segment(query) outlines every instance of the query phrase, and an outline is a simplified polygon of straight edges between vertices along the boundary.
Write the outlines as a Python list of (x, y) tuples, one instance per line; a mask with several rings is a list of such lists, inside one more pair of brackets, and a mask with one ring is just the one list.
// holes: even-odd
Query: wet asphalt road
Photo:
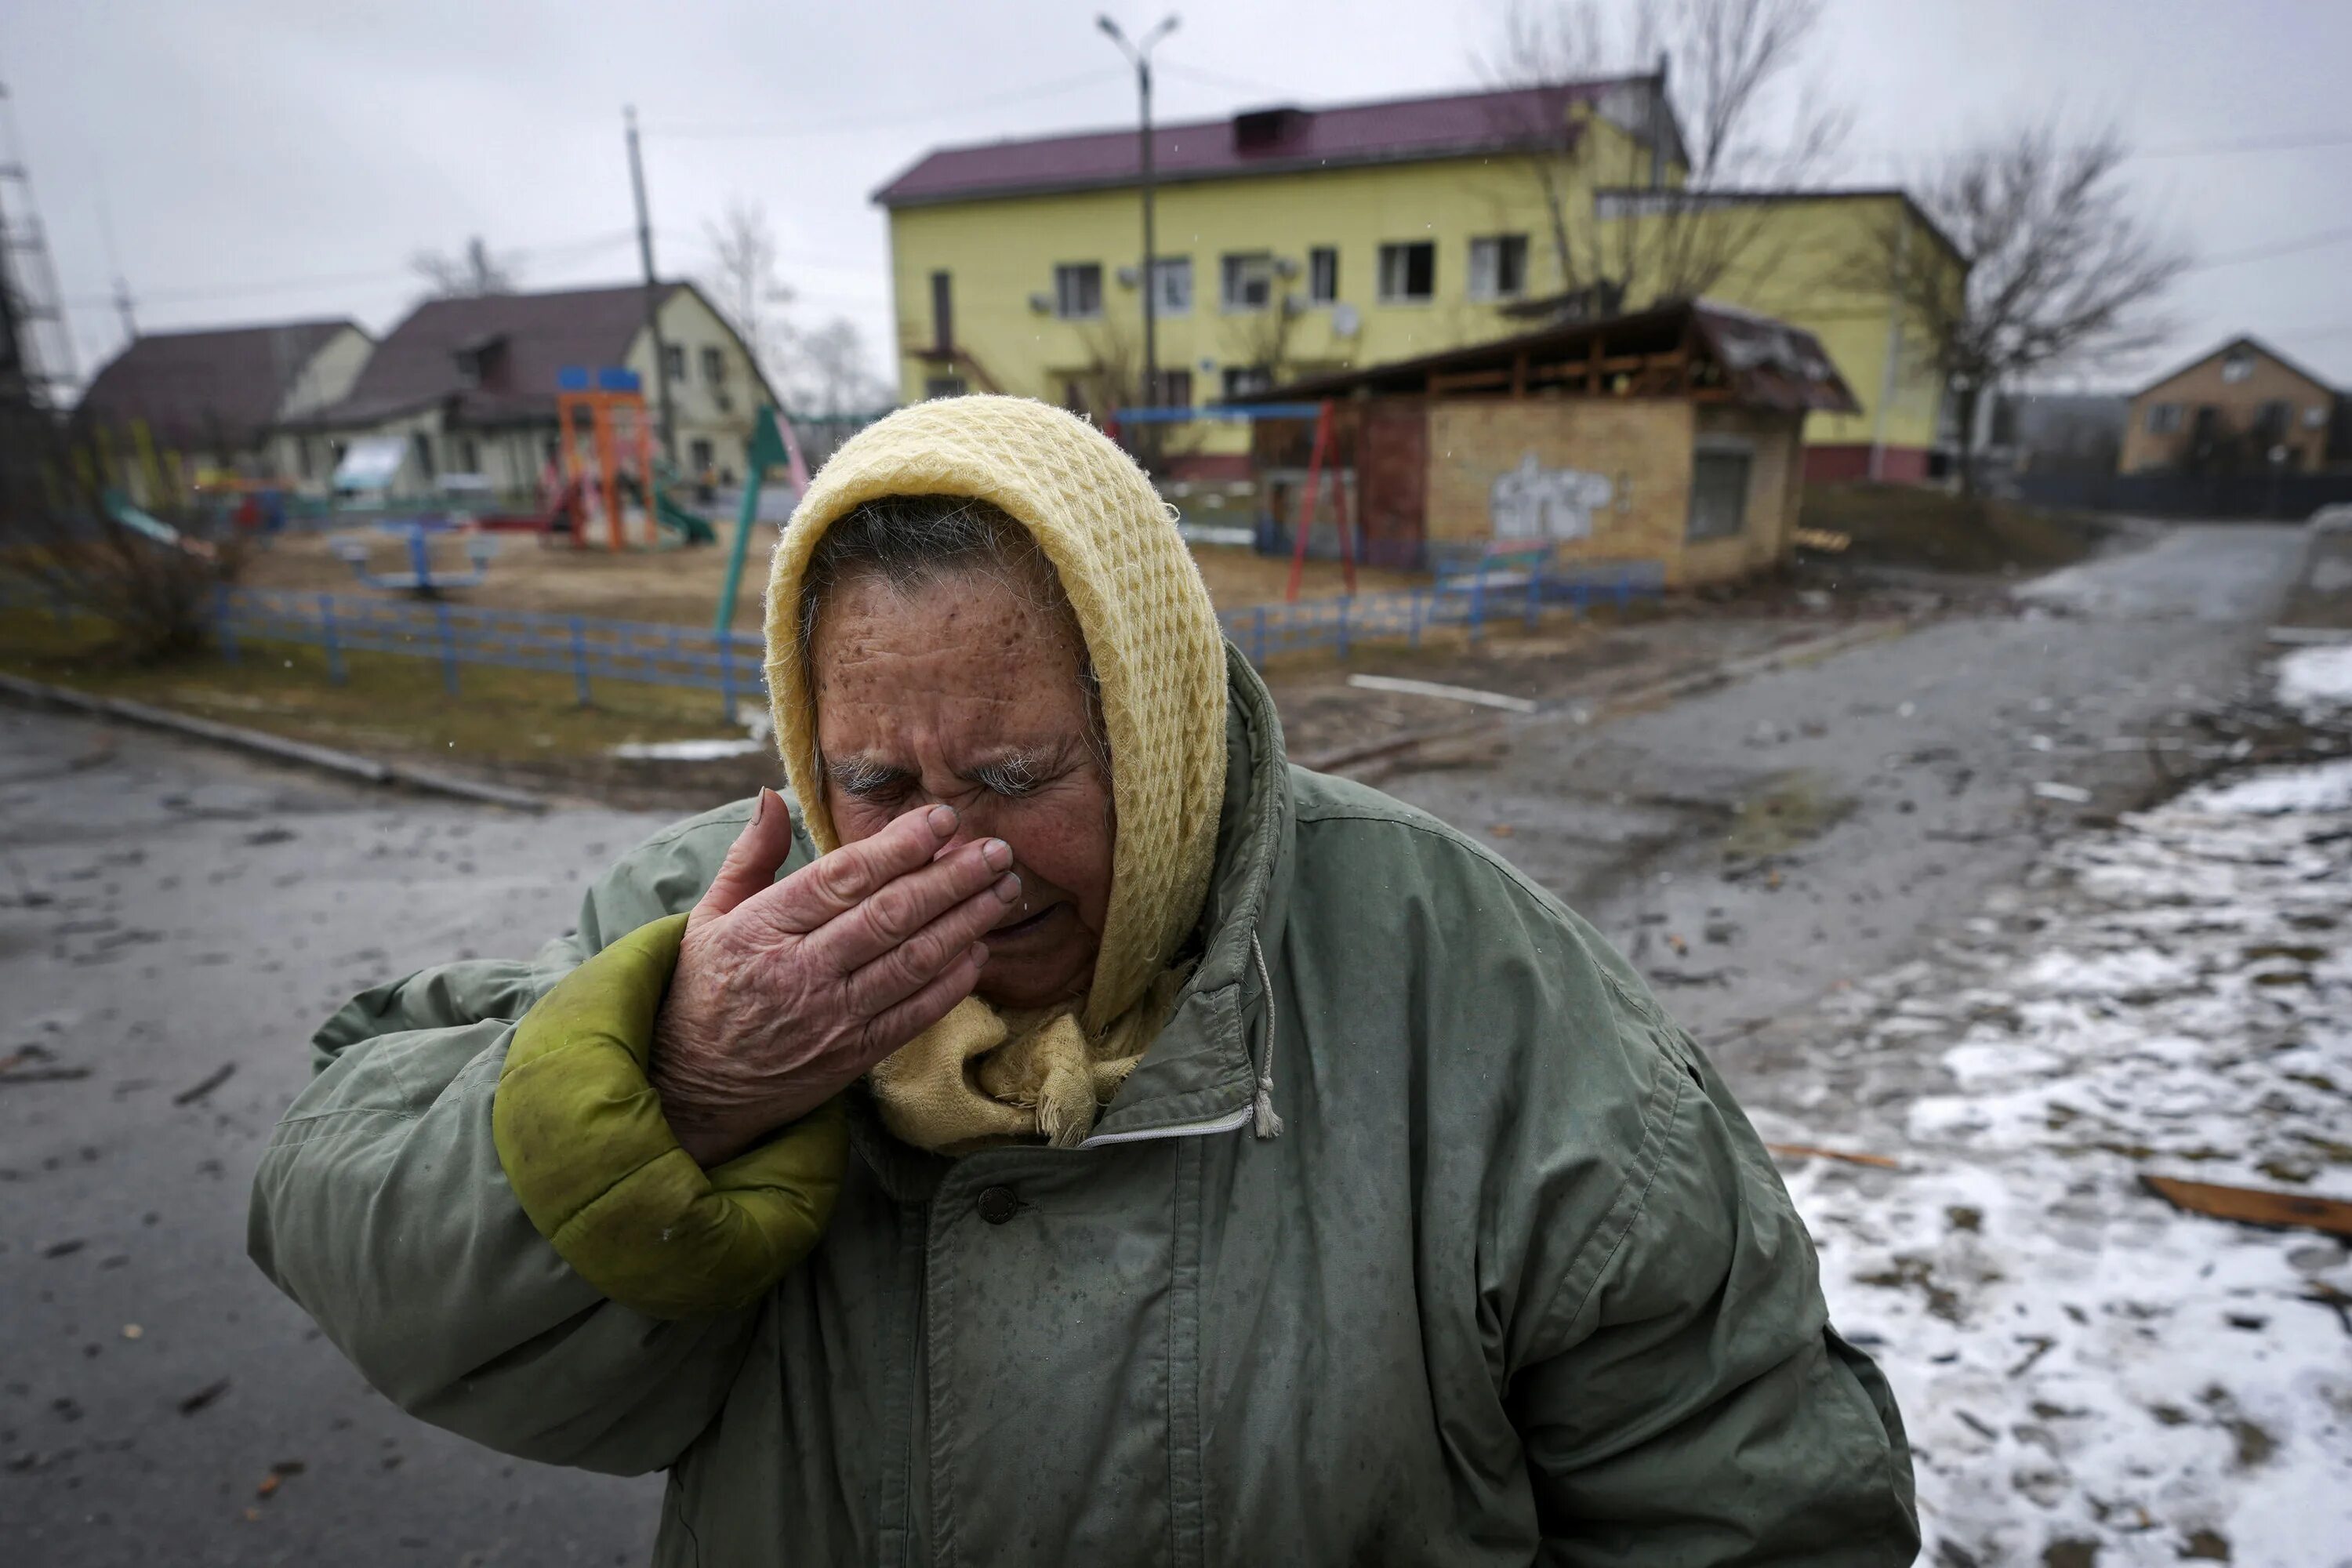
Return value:
[[(1646, 970), (1668, 1007), (1738, 1067), (1727, 1042), (1745, 1027), (1897, 960), (1927, 927), (1973, 909), (1982, 889), (2016, 873), (2044, 838), (2084, 815), (2137, 805), (2156, 781), (2140, 740), (2177, 713), (2221, 700), (2245, 679), (2302, 558), (2302, 531), (2289, 526), (2221, 525), (2172, 530), (2151, 545), (2053, 574), (2022, 590), (2017, 615), (1949, 618), (1802, 667), (1768, 674), (1589, 731), (1556, 717), (1521, 726), (1498, 766), (1389, 778), (1382, 787), (1477, 835), (1563, 896)], [(2089, 789), (2085, 805), (2036, 798), (2036, 783)], [(1769, 868), (1743, 869), (1755, 861), (1756, 847), (1774, 852)]]
[[(277, 1563), (425, 1564), (643, 1562), (652, 1538), (657, 1483), (580, 1476), (494, 1457), (404, 1418), (372, 1392), (244, 1259), (244, 1195), (274, 1118), (307, 1078), (306, 1035), (355, 988), (454, 955), (523, 952), (568, 925), (581, 883), (659, 819), (594, 811), (535, 817), (377, 795), (130, 730), (0, 708), (0, 1059), (22, 1052), (0, 1097), (0, 1558), (26, 1565)], [(2080, 807), (2032, 801), (2035, 781), (2082, 784), (2110, 805), (2145, 786), (2145, 759), (2103, 747), (2241, 679), (2298, 554), (2293, 529), (2181, 530), (2153, 548), (2044, 581), (2034, 618), (1956, 619), (1584, 732), (1558, 723), (1525, 728), (1498, 768), (1402, 777), (1386, 786), (1475, 831), (1511, 826), (1495, 846), (1566, 894), (1653, 971), (1670, 1005), (1713, 1039), (1895, 958), (1940, 918), (1965, 910)], [(1770, 798), (1824, 832), (1783, 855), (1779, 883), (1723, 875), (1738, 804)], [(256, 1491), (282, 1462), (299, 1463), (264, 1500)]]
[[(383, 1564), (643, 1563), (650, 1550), (658, 1483), (614, 1481), (503, 1459), (410, 1420), (373, 1393), (244, 1258), (245, 1194), (268, 1129), (309, 1076), (304, 1042), (322, 1017), (364, 984), (458, 955), (526, 952), (571, 923), (581, 884), (660, 819), (570, 812), (542, 819), (367, 793), (142, 731), (0, 707), (0, 1058), (31, 1048), (0, 1089), (0, 1562), (15, 1567), (276, 1563)], [(274, 1465), (302, 1465), (258, 1498)], [(186, 1098), (226, 1067), (234, 1070), (208, 1092)]]

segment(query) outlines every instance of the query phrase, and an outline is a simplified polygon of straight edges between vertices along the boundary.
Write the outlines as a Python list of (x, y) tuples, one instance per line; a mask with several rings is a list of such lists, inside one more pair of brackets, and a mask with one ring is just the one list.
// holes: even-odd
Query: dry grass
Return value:
[(2092, 553), (2108, 531), (2104, 523), (2077, 514), (2046, 511), (1985, 498), (1964, 498), (1925, 487), (1861, 483), (1808, 486), (1803, 500), (1800, 525), (1849, 534), (1852, 546), (1840, 559), (1864, 563), (1969, 573), (2032, 573), (2070, 564)]
[[(698, 626), (709, 626), (723, 583), (727, 553), (724, 546), (617, 552), (541, 542), (532, 535), (507, 533), (481, 586), (452, 592), (450, 601), (499, 609), (580, 615)], [(375, 565), (381, 570), (405, 570), (404, 545), (389, 536), (361, 529), (343, 535), (285, 534), (271, 542), (247, 565), (242, 581), (249, 587), (398, 599), (405, 595), (368, 588), (332, 551), (335, 537), (368, 539)], [(1223, 608), (1281, 600), (1289, 570), (1288, 559), (1258, 555), (1245, 547), (1203, 546), (1193, 552), (1213, 598)], [(766, 570), (777, 531), (761, 523), (750, 544), (734, 625), (742, 631), (761, 629)], [(1344, 572), (1338, 563), (1309, 561), (1301, 593), (1309, 598), (1344, 593)], [(1367, 568), (1359, 573), (1360, 593), (1412, 585), (1424, 577)], [(436, 542), (433, 560), (462, 566), (462, 550), (446, 540)]]

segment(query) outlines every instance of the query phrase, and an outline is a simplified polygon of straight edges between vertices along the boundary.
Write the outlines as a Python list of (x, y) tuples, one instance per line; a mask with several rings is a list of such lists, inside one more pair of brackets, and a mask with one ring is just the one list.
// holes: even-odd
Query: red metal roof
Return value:
[[(1390, 100), (1316, 110), (1286, 108), (1256, 110), (1234, 117), (1154, 127), (1154, 179), (1170, 183), (1327, 166), (1423, 160), (1521, 149), (1554, 133), (1571, 102), (1598, 99), (1608, 89), (1649, 81), (1646, 78), (1616, 78), (1533, 88)], [(880, 205), (896, 206), (1129, 184), (1139, 181), (1139, 135), (1131, 128), (933, 150), (873, 195)]]

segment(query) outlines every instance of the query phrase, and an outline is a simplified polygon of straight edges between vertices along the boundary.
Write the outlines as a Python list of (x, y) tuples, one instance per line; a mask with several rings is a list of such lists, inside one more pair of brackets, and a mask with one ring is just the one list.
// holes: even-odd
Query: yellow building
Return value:
[[(1655, 78), (1308, 110), (1283, 108), (1154, 129), (1158, 403), (1197, 405), (1249, 396), (1277, 382), (1387, 363), (1501, 337), (1600, 301), (1634, 309), (1671, 291), (1675, 275), (1700, 277), (1705, 293), (1810, 330), (1827, 348), (1861, 407), (1857, 415), (1817, 417), (1808, 430), (1807, 473), (1816, 477), (1923, 478), (1939, 434), (1941, 384), (1890, 290), (1861, 283), (1864, 259), (1897, 229), (1966, 264), (1900, 191), (1706, 197), (1705, 211), (1656, 217), (1661, 191), (1683, 178), (1680, 143)], [(876, 194), (889, 213), (900, 390), (908, 400), (968, 389), (1022, 393), (1103, 415), (1143, 386), (1143, 289), (1138, 136), (1117, 131), (935, 150)], [(1244, 430), (1213, 425), (1179, 427), (1168, 458), (1178, 471), (1238, 473), (1247, 464)], [(1689, 267), (1690, 251), (1716, 252), (1714, 266)]]

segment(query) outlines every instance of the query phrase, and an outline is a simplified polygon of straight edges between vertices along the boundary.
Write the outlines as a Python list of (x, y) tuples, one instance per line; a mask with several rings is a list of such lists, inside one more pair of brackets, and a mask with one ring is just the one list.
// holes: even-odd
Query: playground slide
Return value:
[(107, 507), (112, 521), (159, 543), (175, 547), (199, 557), (210, 557), (215, 552), (210, 542), (188, 537), (120, 496), (108, 497)]
[(687, 544), (716, 543), (717, 536), (710, 523), (701, 517), (677, 505), (656, 489), (656, 516), (662, 525), (679, 533)]

